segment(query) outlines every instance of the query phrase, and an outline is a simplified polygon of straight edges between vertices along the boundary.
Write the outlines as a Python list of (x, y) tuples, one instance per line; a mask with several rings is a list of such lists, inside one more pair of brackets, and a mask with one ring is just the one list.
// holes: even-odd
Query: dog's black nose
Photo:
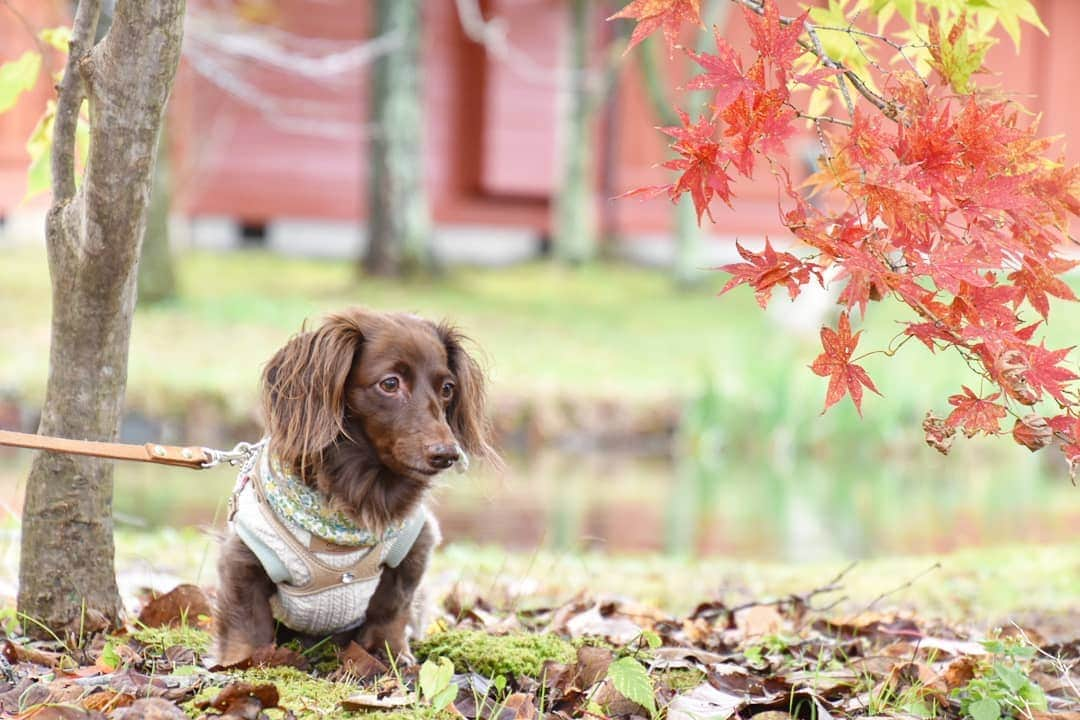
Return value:
[(455, 444), (440, 444), (427, 446), (427, 461), (432, 468), (443, 470), (449, 468), (460, 459), (460, 452)]

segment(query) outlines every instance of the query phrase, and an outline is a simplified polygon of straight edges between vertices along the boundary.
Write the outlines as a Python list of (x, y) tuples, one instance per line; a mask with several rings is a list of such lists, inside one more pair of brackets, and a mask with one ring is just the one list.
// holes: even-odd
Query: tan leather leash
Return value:
[(67, 439), (40, 435), (0, 430), (0, 445), (113, 459), (152, 463), (192, 469), (206, 469), (224, 462), (233, 465), (244, 463), (255, 451), (255, 446), (249, 443), (240, 443), (230, 451), (223, 451), (197, 446), (176, 446), (148, 443), (143, 445)]

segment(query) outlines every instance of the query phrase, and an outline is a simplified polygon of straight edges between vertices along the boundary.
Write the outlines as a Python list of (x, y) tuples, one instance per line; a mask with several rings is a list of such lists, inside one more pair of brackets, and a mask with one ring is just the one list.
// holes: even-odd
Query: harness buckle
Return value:
[(241, 442), (237, 444), (230, 450), (218, 450), (205, 447), (201, 448), (210, 459), (202, 464), (202, 468), (210, 468), (225, 463), (234, 466), (241, 465), (244, 471), (250, 470), (250, 466), (258, 452), (267, 443), (265, 438), (255, 443)]

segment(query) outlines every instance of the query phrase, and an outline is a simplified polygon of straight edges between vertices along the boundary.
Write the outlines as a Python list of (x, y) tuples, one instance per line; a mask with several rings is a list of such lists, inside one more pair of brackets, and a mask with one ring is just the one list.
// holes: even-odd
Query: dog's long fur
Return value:
[[(477, 459), (500, 462), (490, 443), (482, 370), (464, 348), (465, 338), (454, 329), (412, 316), (353, 309), (329, 316), (318, 329), (300, 333), (274, 355), (263, 372), (261, 395), (270, 451), (287, 467), (361, 525), (378, 533), (414, 513), (429, 488), (434, 474), (454, 463), (460, 449)], [(276, 589), (255, 556), (235, 534), (226, 540), (220, 561), (216, 621), (218, 661), (223, 665), (243, 661), (256, 648), (274, 641), (275, 631), (269, 601)], [(430, 518), (404, 560), (395, 568), (385, 568), (362, 625), (351, 637), (371, 652), (389, 650), (408, 659), (407, 629), (417, 588), (440, 534)]]

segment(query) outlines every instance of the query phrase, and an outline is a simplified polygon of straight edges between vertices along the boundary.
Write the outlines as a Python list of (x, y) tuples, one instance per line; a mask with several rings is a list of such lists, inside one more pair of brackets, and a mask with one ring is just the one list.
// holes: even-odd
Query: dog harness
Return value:
[(313, 635), (332, 634), (355, 628), (362, 624), (384, 567), (397, 567), (411, 548), (427, 519), (427, 510), (421, 507), (399, 526), (388, 529), (378, 538), (365, 528), (359, 528), (345, 515), (328, 507), (317, 492), (283, 469), (264, 446), (250, 464), (241, 471), (230, 504), (230, 518), (232, 529), (255, 555), (278, 589), (270, 601), (275, 618), (289, 628)]

